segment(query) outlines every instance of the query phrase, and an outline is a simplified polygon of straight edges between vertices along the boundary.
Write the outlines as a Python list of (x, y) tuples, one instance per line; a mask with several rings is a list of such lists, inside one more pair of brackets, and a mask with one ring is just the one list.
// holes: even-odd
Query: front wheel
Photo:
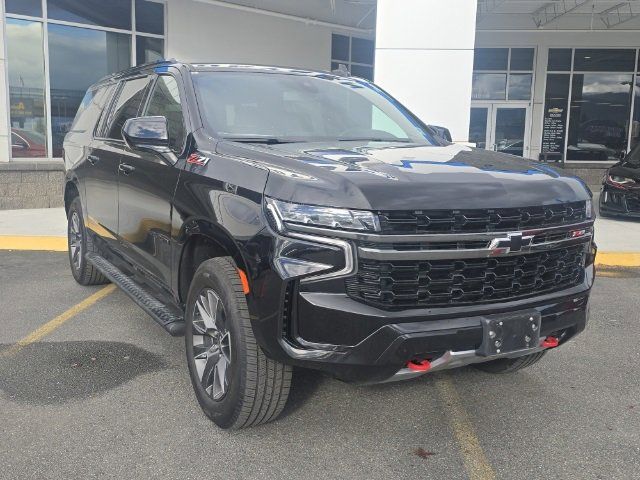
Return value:
[(100, 253), (86, 230), (83, 220), (82, 209), (80, 200), (77, 196), (71, 203), (68, 213), (68, 248), (69, 262), (73, 277), (79, 284), (87, 286), (108, 283), (108, 279), (90, 263), (86, 259), (85, 255), (88, 253)]
[(186, 323), (185, 334), (187, 361), (192, 384), (198, 401), (205, 414), (222, 429), (237, 429), (262, 424), (275, 419), (282, 411), (288, 398), (292, 373), (291, 367), (266, 357), (258, 345), (252, 331), (246, 299), (242, 287), (237, 268), (231, 257), (221, 257), (204, 261), (196, 272), (189, 291), (186, 307)]
[(515, 358), (504, 358), (482, 363), (474, 364), (477, 369), (490, 373), (494, 373), (501, 374), (514, 372), (530, 366), (538, 362), (543, 357), (546, 352), (546, 350)]

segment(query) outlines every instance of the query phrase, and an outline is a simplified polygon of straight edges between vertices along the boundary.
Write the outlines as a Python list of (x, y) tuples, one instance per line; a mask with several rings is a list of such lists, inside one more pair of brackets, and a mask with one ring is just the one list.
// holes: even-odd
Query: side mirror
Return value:
[(124, 124), (122, 130), (123, 137), (126, 143), (131, 147), (142, 149), (158, 150), (162, 151), (169, 146), (167, 123), (165, 116), (149, 116), (145, 117), (129, 118)]

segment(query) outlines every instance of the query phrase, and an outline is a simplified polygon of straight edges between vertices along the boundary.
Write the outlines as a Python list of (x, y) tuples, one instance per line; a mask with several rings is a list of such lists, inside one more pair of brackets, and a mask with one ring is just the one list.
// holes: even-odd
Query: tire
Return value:
[(259, 425), (275, 419), (282, 412), (289, 394), (292, 372), (291, 367), (266, 357), (257, 343), (252, 331), (246, 300), (236, 266), (231, 257), (220, 257), (204, 261), (196, 271), (190, 287), (186, 307), (185, 343), (189, 372), (196, 397), (203, 411), (215, 424), (224, 429), (236, 429)]
[(545, 354), (547, 350), (545, 350), (531, 354), (515, 358), (504, 358), (482, 363), (474, 364), (473, 366), (478, 369), (488, 373), (501, 374), (511, 373), (530, 366), (538, 362)]
[(84, 225), (81, 203), (78, 196), (71, 203), (68, 213), (68, 252), (69, 262), (73, 277), (79, 284), (87, 286), (92, 285), (98, 285), (108, 283), (108, 279), (101, 274), (84, 256), (88, 253), (100, 253), (98, 249), (95, 245), (90, 235), (88, 235)]

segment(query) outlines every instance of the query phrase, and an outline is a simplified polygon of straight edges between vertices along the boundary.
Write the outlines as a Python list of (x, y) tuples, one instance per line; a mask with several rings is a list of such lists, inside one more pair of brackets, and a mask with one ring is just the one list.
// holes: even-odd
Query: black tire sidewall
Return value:
[[(243, 319), (239, 309), (238, 296), (232, 280), (223, 269), (213, 267), (213, 261), (209, 260), (199, 267), (195, 275), (190, 288), (186, 305), (185, 320), (185, 342), (189, 372), (196, 397), (205, 414), (220, 427), (225, 428), (232, 427), (240, 412), (246, 383), (247, 347), (244, 337)], [(202, 386), (198, 377), (193, 358), (193, 335), (192, 326), (195, 304), (199, 294), (205, 288), (209, 288), (216, 292), (224, 306), (226, 318), (226, 326), (231, 336), (231, 375), (229, 389), (221, 400), (213, 400), (206, 392)]]

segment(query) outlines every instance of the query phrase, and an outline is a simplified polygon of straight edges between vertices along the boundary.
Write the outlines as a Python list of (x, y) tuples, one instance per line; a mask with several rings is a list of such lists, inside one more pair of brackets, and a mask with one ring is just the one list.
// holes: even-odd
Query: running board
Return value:
[(91, 263), (106, 277), (115, 284), (172, 336), (182, 336), (184, 333), (184, 320), (183, 316), (169, 308), (138, 285), (128, 276), (107, 260), (101, 256), (93, 253), (89, 253), (84, 257)]

